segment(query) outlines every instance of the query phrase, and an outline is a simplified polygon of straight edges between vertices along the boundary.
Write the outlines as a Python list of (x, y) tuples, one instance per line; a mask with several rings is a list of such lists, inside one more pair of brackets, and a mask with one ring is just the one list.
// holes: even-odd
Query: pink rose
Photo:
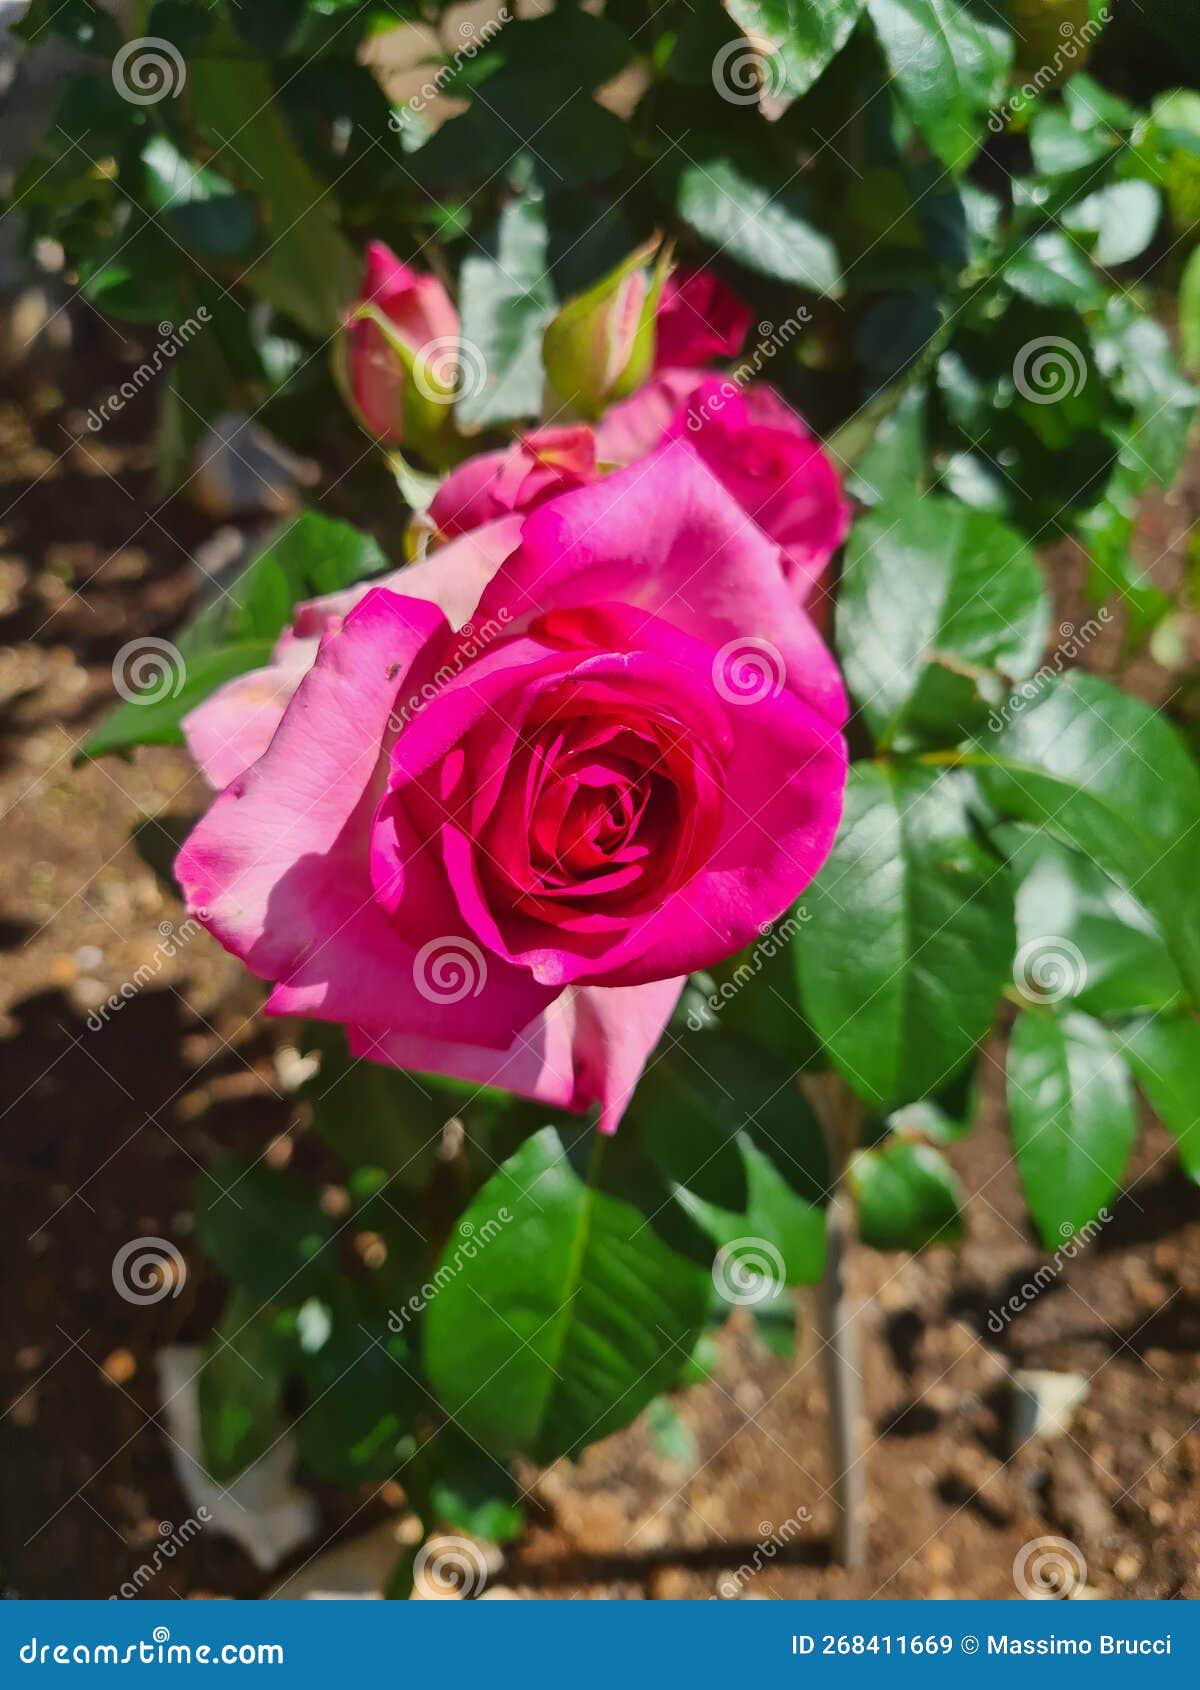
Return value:
[(674, 367), (700, 367), (717, 359), (737, 357), (754, 316), (750, 308), (713, 270), (680, 268), (669, 277), (663, 289), (656, 320), (655, 372)]
[(432, 528), (445, 537), (454, 537), (516, 511), (529, 510), (557, 494), (588, 484), (598, 478), (594, 437), (590, 428), (583, 424), (532, 430), (504, 450), (473, 456), (450, 474), (437, 491), (427, 511)]
[(366, 427), (385, 442), (398, 445), (406, 439), (420, 446), (448, 425), (457, 375), (458, 315), (441, 282), (435, 276), (419, 274), (397, 258), (386, 245), (375, 240), (368, 245), (365, 273), (359, 299), (347, 319), (347, 377), (351, 395)]
[[(271, 698), (251, 711), (277, 723), (264, 748), (243, 735), (242, 752), (256, 758), (234, 774), (180, 852), (176, 870), (192, 911), (258, 975), (275, 982), (267, 1010), (345, 1022), (355, 1052), (405, 1067), (449, 1073), (578, 1110), (598, 1102), (603, 1130), (614, 1128), (687, 976), (750, 942), (795, 899), (825, 859), (838, 822), (845, 776), (845, 697), (833, 662), (785, 581), (778, 553), (682, 439), (626, 470), (470, 533), (384, 583), (305, 609), (281, 651)], [(211, 770), (218, 718), (228, 742), (238, 741), (236, 681), (187, 719), (187, 736)], [(314, 662), (299, 681), (281, 672), (296, 642), (313, 640), (313, 622), (324, 623)]]

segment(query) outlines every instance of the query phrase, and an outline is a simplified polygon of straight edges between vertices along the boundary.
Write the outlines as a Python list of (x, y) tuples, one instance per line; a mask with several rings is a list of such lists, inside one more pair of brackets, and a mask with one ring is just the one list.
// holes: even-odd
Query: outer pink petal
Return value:
[(486, 583), (519, 542), (522, 517), (510, 516), (472, 531), (418, 562), (374, 581), (298, 605), (292, 627), (281, 636), (272, 664), (228, 682), (186, 716), (182, 725), (189, 751), (211, 786), (219, 791), (264, 753), (281, 721), (288, 702), (315, 660), (322, 633), (338, 618), (343, 617), (376, 586), (437, 605), (456, 630), (472, 617)]
[(658, 1042), (685, 982), (681, 977), (628, 988), (572, 988), (562, 992), (501, 1054), (467, 1042), (439, 1043), (371, 1028), (350, 1028), (351, 1053), (395, 1066), (446, 1074), (478, 1084), (499, 1087), (553, 1106), (583, 1112), (595, 1104), (600, 1106), (599, 1130), (614, 1133), (648, 1058)]
[[(432, 672), (446, 622), (437, 607), (377, 589), (324, 635), (315, 665), (302, 682), (265, 754), (220, 794), (181, 850), (175, 869), (190, 908), (220, 941), (261, 977), (278, 981), (268, 1011), (368, 1023), (398, 1022), (418, 1036), (444, 1036), (462, 1022), (463, 1008), (430, 988), (428, 969), (374, 901), (369, 875), (369, 828), (382, 780), (382, 754), (397, 693)], [(501, 1048), (548, 1000), (550, 993), (498, 959), (484, 963), (469, 1012), (477, 1037)], [(450, 947), (457, 936), (445, 933), (436, 939)]]

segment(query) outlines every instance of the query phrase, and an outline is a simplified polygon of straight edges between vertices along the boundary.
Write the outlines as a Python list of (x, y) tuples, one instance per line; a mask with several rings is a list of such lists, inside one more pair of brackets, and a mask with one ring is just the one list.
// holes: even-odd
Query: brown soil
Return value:
[[(74, 768), (71, 755), (108, 702), (112, 657), (133, 635), (169, 633), (199, 586), (194, 554), (215, 526), (182, 498), (156, 504), (146, 446), (154, 396), (146, 395), (96, 437), (81, 428), (78, 408), (113, 386), (111, 331), (83, 324), (87, 344), (64, 367), (0, 394), (0, 781), (6, 813), (0, 903), (4, 1309), (1, 1558), (11, 1594), (107, 1596), (146, 1558), (167, 1523), (188, 1517), (157, 1408), (155, 1355), (164, 1344), (202, 1339), (220, 1306), (221, 1289), (198, 1249), (187, 1249), (194, 1176), (217, 1144), (285, 1156), (301, 1124), (276, 1071), (273, 1051), (287, 1032), (256, 1017), (258, 987), (202, 933), (95, 1033), (86, 1017), (154, 953), (181, 912), (150, 867), (205, 796), (184, 754), (170, 749)], [(870, 1537), (867, 1566), (851, 1574), (831, 1566), (821, 1371), (806, 1342), (792, 1361), (767, 1356), (737, 1317), (723, 1335), (718, 1377), (678, 1400), (699, 1452), (694, 1467), (671, 1463), (639, 1425), (589, 1451), (579, 1465), (528, 1475), (534, 1524), (501, 1575), (506, 1587), (536, 1596), (704, 1597), (731, 1586), (746, 1597), (1014, 1596), (1013, 1557), (1030, 1539), (1058, 1534), (1084, 1551), (1090, 1586), (1107, 1595), (1200, 1595), (1200, 1193), (1179, 1175), (1165, 1132), (1151, 1123), (1112, 1222), (998, 1335), (986, 1318), (1047, 1259), (1032, 1242), (1004, 1136), (998, 1042), (986, 1050), (984, 1122), (951, 1156), (971, 1192), (969, 1242), (916, 1259), (858, 1252), (852, 1275), (862, 1312)], [(1082, 1372), (1091, 1388), (1066, 1437), (1007, 1456), (1005, 1370), (1014, 1365)], [(145, 1594), (257, 1596), (268, 1582), (232, 1542), (209, 1530), (186, 1545)], [(161, 1233), (184, 1244), (189, 1273), (180, 1296), (137, 1307), (114, 1294), (111, 1261), (129, 1238)], [(1200, 495), (1174, 495), (1147, 510), (1143, 547), (1168, 582), (1178, 578), (1183, 540)], [(377, 1494), (321, 1490), (322, 1543), (349, 1536), (404, 1505), (394, 1484)], [(1161, 701), (1170, 676), (1141, 658), (1128, 684)], [(1064, 614), (1080, 615), (1074, 558), (1059, 567)], [(1109, 669), (1119, 653), (1107, 635), (1088, 660)]]

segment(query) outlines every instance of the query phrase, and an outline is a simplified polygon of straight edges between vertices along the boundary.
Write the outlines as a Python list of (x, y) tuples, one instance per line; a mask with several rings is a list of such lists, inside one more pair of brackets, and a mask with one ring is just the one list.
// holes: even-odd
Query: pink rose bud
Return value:
[(661, 238), (656, 235), (592, 288), (568, 302), (548, 326), (543, 341), (543, 359), (549, 383), (562, 400), (587, 416), (598, 416), (609, 402), (629, 394), (649, 376), (654, 362), (655, 320), (669, 262), (669, 249), (661, 247)]
[(716, 359), (737, 357), (754, 316), (750, 307), (713, 271), (680, 269), (667, 278), (658, 307), (654, 369), (704, 366)]
[(458, 375), (459, 317), (441, 282), (433, 276), (420, 274), (399, 260), (384, 243), (370, 242), (361, 293), (346, 319), (345, 376), (352, 401), (367, 429), (392, 446), (406, 443), (422, 451), (451, 427), (453, 401)]

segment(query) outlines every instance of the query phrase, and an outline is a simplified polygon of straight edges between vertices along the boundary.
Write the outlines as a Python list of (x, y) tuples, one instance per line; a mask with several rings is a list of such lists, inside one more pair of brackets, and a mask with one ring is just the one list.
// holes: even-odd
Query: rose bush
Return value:
[[(845, 775), (844, 697), (835, 666), (789, 586), (786, 559), (727, 492), (684, 436), (599, 483), (552, 496), (524, 519), (498, 518), (374, 587), (303, 608), (269, 672), (236, 680), (188, 719), (189, 744), (221, 794), (185, 846), (176, 868), (190, 905), (225, 945), (274, 986), (267, 1010), (345, 1022), (354, 1052), (405, 1067), (446, 1072), (578, 1110), (599, 1102), (603, 1128), (613, 1129), (688, 974), (747, 944), (794, 900), (822, 863), (836, 830)], [(547, 488), (525, 475), (529, 503)], [(508, 455), (494, 477), (511, 481)]]

